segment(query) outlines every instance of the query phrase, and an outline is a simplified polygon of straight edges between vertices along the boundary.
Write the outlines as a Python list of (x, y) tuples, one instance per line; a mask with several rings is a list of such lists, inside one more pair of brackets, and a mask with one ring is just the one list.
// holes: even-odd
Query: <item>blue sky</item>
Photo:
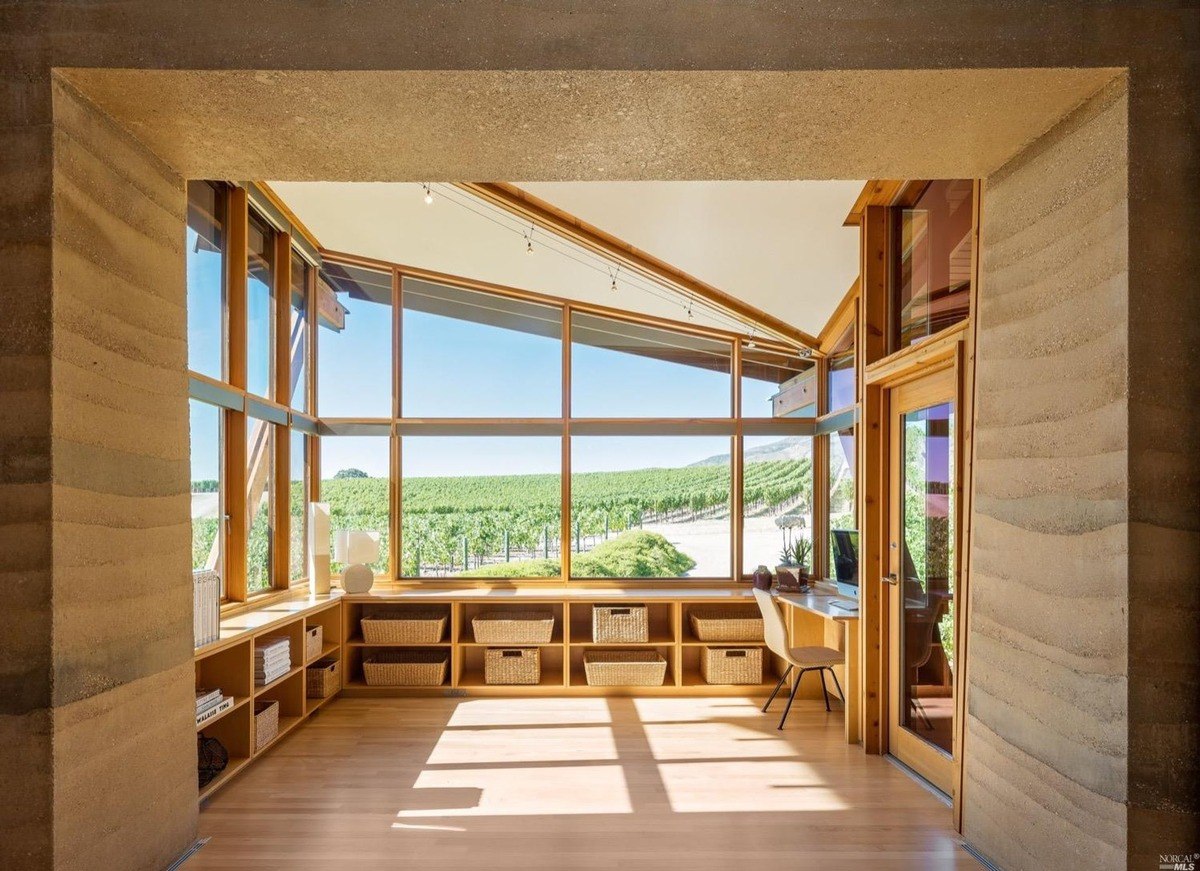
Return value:
[[(405, 312), (402, 348), (402, 400), (406, 417), (557, 417), (561, 412), (561, 341), (411, 310)], [(576, 417), (723, 417), (729, 414), (730, 375), (579, 344), (573, 347), (572, 412)], [(318, 409), (322, 417), (388, 417), (391, 413), (391, 307), (338, 296), (348, 309), (345, 330), (318, 329)], [(405, 474), (412, 476), (559, 472), (559, 438), (412, 438), (412, 450), (405, 450)], [(730, 450), (728, 437), (587, 438), (574, 449), (575, 471), (597, 471), (684, 465)], [(221, 375), (220, 256), (195, 250), (195, 235), (188, 230), (189, 366), (217, 378)], [(324, 437), (322, 471), (326, 478), (342, 468), (356, 467), (373, 476), (387, 475), (387, 440), (383, 438)], [(267, 373), (264, 340), (269, 297), (264, 284), (250, 281), (250, 388), (263, 390)], [(215, 442), (218, 416), (193, 404), (193, 478), (216, 478)], [(768, 418), (775, 384), (744, 379), (744, 406)]]

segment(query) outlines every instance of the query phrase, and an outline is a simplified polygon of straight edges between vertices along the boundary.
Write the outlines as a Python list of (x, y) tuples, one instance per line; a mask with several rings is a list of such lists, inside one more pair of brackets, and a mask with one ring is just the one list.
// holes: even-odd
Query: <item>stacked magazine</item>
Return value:
[(196, 722), (197, 726), (214, 719), (234, 704), (234, 698), (223, 694), (221, 690), (196, 689)]
[(285, 675), (291, 668), (290, 643), (289, 637), (273, 637), (261, 639), (255, 649), (255, 685), (262, 686), (269, 684)]

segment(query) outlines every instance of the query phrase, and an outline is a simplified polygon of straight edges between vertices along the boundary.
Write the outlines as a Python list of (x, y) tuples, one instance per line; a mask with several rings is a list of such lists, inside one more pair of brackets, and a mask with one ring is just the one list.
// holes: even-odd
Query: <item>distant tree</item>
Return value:
[(369, 477), (366, 472), (356, 468), (341, 469), (334, 475), (334, 479), (364, 479)]

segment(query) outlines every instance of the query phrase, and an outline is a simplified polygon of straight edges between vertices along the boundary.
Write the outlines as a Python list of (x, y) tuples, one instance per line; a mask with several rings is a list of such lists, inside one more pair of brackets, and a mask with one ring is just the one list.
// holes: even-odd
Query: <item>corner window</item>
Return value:
[(817, 412), (817, 386), (815, 366), (810, 359), (801, 358), (793, 351), (785, 352), (742, 346), (741, 415), (746, 418), (797, 417), (814, 417)]
[(322, 418), (391, 418), (393, 411), (393, 310), (392, 273), (327, 263), (317, 286), (316, 314), (318, 326), (317, 369), (318, 386), (317, 411)]
[(274, 350), (273, 346), (274, 326), (274, 231), (258, 216), (251, 212), (248, 228), (248, 259), (246, 329), (247, 392), (267, 398), (273, 398)]
[[(849, 540), (845, 535), (858, 529), (855, 502), (855, 479), (856, 471), (855, 430), (852, 426), (827, 435), (829, 441), (828, 460), (828, 527), (830, 535), (826, 564), (829, 568), (830, 578), (835, 576), (839, 554), (848, 550), (846, 545)], [(850, 558), (848, 552), (843, 555), (843, 559)]]
[(973, 253), (973, 181), (960, 179), (931, 181), (912, 207), (899, 208), (895, 228), (893, 266), (893, 319), (892, 350), (900, 350), (968, 317)]
[(857, 390), (855, 366), (855, 328), (852, 323), (834, 345), (827, 358), (827, 411), (832, 412), (854, 405), (857, 399)]
[(221, 574), (223, 596), (225, 575), (223, 561), (224, 527), (224, 506), (222, 481), (223, 455), (222, 409), (192, 398), (189, 402), (190, 418), (191, 514), (192, 530), (192, 562), (194, 571), (209, 570)]
[(190, 370), (217, 380), (224, 380), (226, 367), (225, 271), (225, 249), (226, 195), (223, 187), (207, 181), (192, 181), (187, 184), (188, 202), (186, 237), (186, 262), (188, 349), (188, 365)]
[(287, 343), (287, 357), (289, 361), (289, 399), (292, 409), (308, 413), (308, 356), (310, 336), (308, 312), (308, 306), (311, 266), (293, 250), (290, 271), (291, 282), (289, 311), (290, 315)]

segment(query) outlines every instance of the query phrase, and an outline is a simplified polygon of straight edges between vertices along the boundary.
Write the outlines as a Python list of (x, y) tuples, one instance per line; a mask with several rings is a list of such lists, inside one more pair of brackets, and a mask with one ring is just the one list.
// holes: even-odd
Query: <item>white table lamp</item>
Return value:
[(380, 551), (380, 538), (378, 532), (358, 530), (341, 530), (336, 533), (334, 540), (334, 559), (343, 564), (342, 587), (348, 593), (365, 593), (371, 589), (374, 579), (374, 573), (369, 564), (378, 560)]

